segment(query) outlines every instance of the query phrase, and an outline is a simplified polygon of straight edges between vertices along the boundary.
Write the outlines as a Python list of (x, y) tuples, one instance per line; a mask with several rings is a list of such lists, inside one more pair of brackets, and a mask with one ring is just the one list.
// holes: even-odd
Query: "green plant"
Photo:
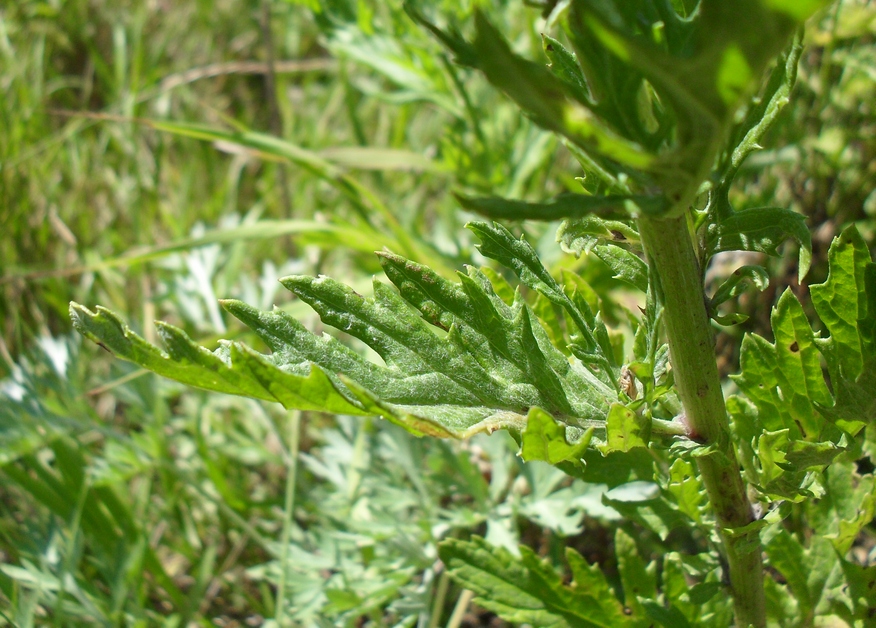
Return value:
[[(453, 21), (442, 25), (412, 2), (408, 13), (453, 52), (459, 64), (476, 68), (540, 125), (557, 134), (584, 170), (583, 191), (537, 202), (458, 195), (461, 206), (496, 219), (562, 220), (557, 237), (565, 251), (595, 255), (645, 299), (638, 315), (569, 272), (558, 282), (541, 263), (533, 247), (497, 223), (470, 223), (483, 255), (512, 270), (521, 284), (515, 288), (495, 270), (469, 268), (456, 282), (390, 251), (377, 254), (392, 287), (375, 280), (371, 299), (327, 277), (291, 276), (281, 282), (326, 323), (366, 343), (382, 358), (382, 366), (329, 336), (316, 337), (281, 309), (266, 313), (237, 301), (222, 301), (223, 307), (253, 330), (273, 351), (265, 356), (239, 343), (223, 343), (214, 353), (198, 346), (176, 327), (158, 324), (167, 353), (143, 341), (108, 310), (70, 305), (75, 327), (115, 355), (192, 386), (277, 402), (287, 408), (387, 418), (417, 435), (464, 437), (507, 428), (525, 460), (547, 461), (572, 477), (627, 488), (625, 497), (607, 495), (607, 503), (666, 542), (681, 537), (693, 556), (670, 550), (650, 561), (624, 530), (615, 535), (618, 575), (616, 583), (570, 548), (566, 553), (571, 584), (525, 546), (519, 557), (477, 539), (445, 541), (440, 552), (453, 578), (477, 594), (480, 604), (511, 621), (547, 626), (728, 625), (812, 625), (829, 616), (856, 626), (872, 621), (876, 568), (851, 560), (849, 550), (876, 510), (876, 486), (870, 473), (856, 474), (855, 460), (872, 457), (876, 408), (876, 266), (855, 227), (847, 228), (831, 245), (827, 282), (812, 288), (812, 304), (828, 336), (813, 331), (798, 298), (787, 291), (772, 315), (773, 343), (753, 334), (743, 341), (740, 372), (733, 379), (741, 394), (725, 398), (713, 350), (715, 327), (741, 321), (718, 307), (750, 286), (763, 289), (771, 278), (762, 266), (741, 266), (708, 296), (704, 287), (704, 269), (717, 253), (743, 250), (773, 255), (788, 238), (799, 244), (798, 277), (809, 269), (810, 237), (801, 215), (779, 207), (734, 209), (729, 190), (746, 157), (754, 151), (788, 100), (802, 46), (799, 24), (825, 3), (787, 0), (576, 2), (545, 5), (546, 22), (563, 26), (543, 41), (548, 67), (519, 57), (483, 12), (474, 11), (474, 36), (467, 38)], [(621, 313), (629, 327), (628, 342), (603, 321)], [(759, 92), (759, 78), (781, 52)]]

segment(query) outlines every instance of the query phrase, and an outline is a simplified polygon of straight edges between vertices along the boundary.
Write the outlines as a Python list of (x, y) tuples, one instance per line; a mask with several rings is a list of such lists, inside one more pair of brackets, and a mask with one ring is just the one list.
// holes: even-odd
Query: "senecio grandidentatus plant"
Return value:
[(497, 223), (472, 222), (483, 255), (509, 267), (538, 300), (536, 308), (493, 271), (469, 268), (454, 281), (390, 252), (377, 253), (391, 286), (376, 280), (370, 299), (329, 277), (290, 276), (281, 283), (317, 311), (323, 322), (360, 339), (382, 356), (379, 366), (329, 336), (315, 336), (283, 311), (264, 312), (232, 299), (221, 304), (262, 338), (273, 352), (266, 356), (235, 342), (210, 353), (171, 325), (157, 323), (167, 351), (146, 343), (109, 311), (70, 305), (76, 329), (120, 357), (191, 386), (278, 402), (287, 408), (386, 418), (419, 435), (464, 438), (479, 432), (509, 429), (525, 460), (545, 460), (572, 476), (615, 486), (637, 479), (655, 483), (660, 491), (639, 502), (607, 501), (662, 538), (678, 528), (704, 550), (694, 556), (671, 551), (649, 563), (622, 529), (615, 538), (620, 587), (570, 548), (566, 581), (525, 546), (517, 557), (480, 539), (444, 541), (439, 552), (454, 579), (477, 594), (479, 603), (507, 620), (542, 627), (876, 625), (876, 569), (851, 560), (851, 544), (873, 517), (876, 491), (873, 475), (857, 475), (854, 461), (876, 452), (876, 267), (859, 232), (849, 227), (829, 247), (829, 278), (809, 291), (822, 331), (814, 332), (797, 297), (786, 290), (772, 312), (773, 343), (753, 334), (743, 340), (737, 396), (724, 398), (714, 351), (715, 328), (737, 322), (739, 316), (718, 314), (716, 307), (749, 287), (764, 289), (770, 278), (762, 266), (739, 267), (711, 295), (704, 291), (704, 270), (715, 253), (738, 250), (774, 254), (788, 238), (799, 244), (799, 277), (805, 277), (810, 260), (810, 235), (801, 216), (783, 208), (733, 208), (727, 194), (735, 175), (788, 100), (801, 50), (801, 23), (826, 3), (822, 0), (575, 0), (547, 3), (545, 14), (553, 35), (544, 34), (546, 62), (521, 59), (483, 13), (474, 11), (472, 36), (413, 2), (406, 10), (453, 52), (457, 63), (478, 69), (538, 124), (559, 135), (584, 170), (583, 190), (538, 203), (459, 196), (461, 206), (496, 219), (563, 220), (557, 238), (565, 252), (597, 255), (622, 279), (646, 295), (641, 315), (630, 315), (634, 336), (629, 356), (603, 324), (592, 289), (581, 278), (567, 273), (559, 283), (542, 265), (532, 246)]

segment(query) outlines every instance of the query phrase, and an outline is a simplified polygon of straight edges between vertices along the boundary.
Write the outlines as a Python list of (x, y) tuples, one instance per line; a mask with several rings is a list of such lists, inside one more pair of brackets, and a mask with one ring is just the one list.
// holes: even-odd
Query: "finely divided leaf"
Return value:
[(552, 73), (566, 85), (569, 94), (584, 105), (592, 108), (594, 104), (590, 97), (587, 81), (581, 67), (578, 63), (575, 53), (568, 50), (557, 40), (543, 33), (543, 48), (550, 62), (548, 66)]
[(471, 47), (475, 55), (474, 64), (494, 86), (503, 91), (538, 123), (545, 128), (565, 136), (577, 144), (622, 164), (646, 170), (655, 157), (635, 142), (619, 134), (613, 129), (598, 121), (592, 112), (576, 98), (581, 95), (579, 90), (553, 74), (543, 66), (516, 55), (502, 35), (484, 16), (480, 11), (475, 11), (476, 37)]
[(615, 277), (644, 293), (648, 291), (648, 269), (646, 263), (636, 255), (618, 246), (603, 244), (599, 244), (593, 247), (594, 252), (613, 272)]

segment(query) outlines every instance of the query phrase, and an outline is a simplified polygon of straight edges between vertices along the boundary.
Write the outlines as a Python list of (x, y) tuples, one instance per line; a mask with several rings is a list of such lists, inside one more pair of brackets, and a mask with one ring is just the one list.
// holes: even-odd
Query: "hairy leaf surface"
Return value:
[(395, 287), (374, 280), (373, 297), (363, 297), (349, 287), (327, 277), (291, 276), (280, 282), (317, 312), (324, 323), (361, 340), (379, 355), (384, 364), (371, 361), (330, 336), (317, 337), (283, 311), (263, 312), (238, 301), (222, 301), (223, 307), (253, 330), (273, 351), (265, 356), (239, 343), (224, 343), (214, 352), (198, 346), (179, 329), (159, 322), (159, 332), (167, 348), (166, 353), (144, 341), (109, 311), (99, 307), (94, 313), (75, 303), (70, 313), (78, 330), (119, 357), (191, 386), (278, 402), (289, 408), (357, 415), (378, 415), (400, 424), (416, 434), (463, 437), (504, 428), (524, 429), (529, 412), (535, 408), (566, 425), (582, 427), (604, 426), (610, 404), (618, 398), (612, 377), (613, 357), (602, 352), (604, 334), (592, 312), (583, 313), (543, 267), (531, 247), (501, 228), (480, 223), (471, 226), (483, 240), (482, 253), (511, 265), (523, 280), (566, 311), (587, 341), (590, 355), (605, 368), (590, 367), (558, 350), (518, 291), (509, 305), (497, 295), (487, 275), (474, 268), (459, 274), (459, 283), (447, 280), (428, 268), (388, 252), (378, 254), (385, 273)]

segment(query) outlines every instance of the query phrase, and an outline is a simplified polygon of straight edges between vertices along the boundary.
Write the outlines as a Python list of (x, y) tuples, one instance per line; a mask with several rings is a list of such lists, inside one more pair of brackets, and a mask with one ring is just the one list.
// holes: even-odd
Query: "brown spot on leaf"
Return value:
[(790, 346), (789, 349), (790, 351), (795, 353), (799, 351), (799, 346), (798, 342), (794, 341)]

